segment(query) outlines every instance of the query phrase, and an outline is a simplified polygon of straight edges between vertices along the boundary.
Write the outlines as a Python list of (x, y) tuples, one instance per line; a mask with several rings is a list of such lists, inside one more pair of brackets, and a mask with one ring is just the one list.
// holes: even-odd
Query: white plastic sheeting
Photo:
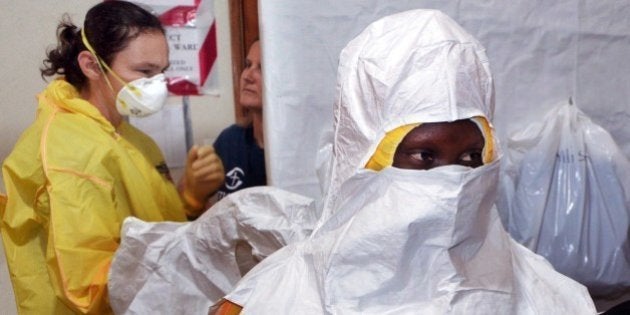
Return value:
[(315, 168), (318, 143), (323, 130), (331, 127), (335, 87), (335, 73), (341, 48), (367, 25), (380, 17), (412, 8), (432, 8), (441, 10), (465, 28), (486, 47), (495, 79), (497, 108), (494, 122), (500, 138), (520, 129), (529, 121), (540, 117), (551, 106), (572, 96), (576, 105), (611, 133), (626, 154), (630, 156), (630, 129), (626, 127), (630, 118), (630, 6), (627, 1), (605, 0), (513, 1), (397, 0), (327, 0), (315, 1), (293, 0), (276, 0), (259, 2), (265, 85), (266, 157), (268, 161), (268, 180), (273, 185), (313, 197), (320, 194)]
[[(311, 199), (271, 187), (256, 187), (228, 195), (195, 221), (188, 223), (150, 223), (129, 217), (123, 224), (121, 245), (117, 251), (111, 267), (108, 286), (110, 302), (116, 314), (206, 314), (211, 305), (232, 289), (243, 273), (254, 264), (285, 245), (305, 238), (309, 235), (318, 216)], [(251, 252), (238, 250), (251, 248)]]
[[(364, 165), (385, 133), (399, 126), (414, 123), (451, 121), (479, 116), (490, 118), (493, 107), (492, 81), (483, 47), (448, 17), (433, 10), (414, 10), (387, 17), (374, 23), (348, 44), (341, 53), (334, 113), (335, 122), (326, 196), (324, 212), (314, 233), (306, 240), (288, 245), (265, 259), (247, 274), (226, 298), (244, 307), (241, 314), (588, 314), (595, 314), (595, 309), (585, 287), (555, 271), (545, 260), (512, 240), (503, 228), (494, 204), (497, 195), (500, 155), (497, 151), (493, 162), (474, 169), (458, 165), (441, 166), (427, 171), (389, 167), (379, 172), (363, 169)], [(488, 135), (486, 145), (494, 144), (495, 138)]]

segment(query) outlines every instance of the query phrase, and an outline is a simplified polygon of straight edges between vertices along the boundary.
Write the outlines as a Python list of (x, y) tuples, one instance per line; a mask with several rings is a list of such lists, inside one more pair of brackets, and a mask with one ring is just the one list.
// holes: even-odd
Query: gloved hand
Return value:
[(205, 208), (206, 201), (209, 196), (220, 188), (224, 181), (224, 169), (220, 158), (215, 152), (213, 147), (209, 145), (203, 146), (194, 145), (188, 153), (185, 172), (181, 185), (181, 194), (187, 206), (189, 216), (198, 216)]

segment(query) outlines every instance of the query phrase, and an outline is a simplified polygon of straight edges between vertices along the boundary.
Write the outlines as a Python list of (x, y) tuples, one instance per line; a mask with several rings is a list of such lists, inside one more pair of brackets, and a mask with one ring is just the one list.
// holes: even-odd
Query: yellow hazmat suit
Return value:
[(1, 212), (1, 228), (10, 275), (12, 280), (19, 312), (23, 314), (111, 313), (107, 295), (108, 273), (113, 255), (119, 245), (121, 224), (126, 217), (133, 216), (149, 221), (184, 221), (186, 217), (183, 204), (175, 187), (165, 174), (160, 174), (155, 168), (164, 170), (164, 159), (158, 147), (149, 137), (125, 122), (116, 128), (93, 106), (79, 97), (77, 90), (63, 79), (54, 80), (40, 96), (36, 120), (23, 134), (2, 167), (8, 198), (5, 210)]

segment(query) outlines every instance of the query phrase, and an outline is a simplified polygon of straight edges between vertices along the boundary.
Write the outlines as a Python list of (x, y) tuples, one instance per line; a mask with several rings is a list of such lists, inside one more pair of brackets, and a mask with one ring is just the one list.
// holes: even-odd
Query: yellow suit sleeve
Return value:
[(50, 217), (46, 255), (51, 281), (56, 294), (66, 304), (80, 313), (101, 314), (111, 313), (107, 297), (107, 283), (108, 273), (113, 255), (119, 244), (119, 234), (122, 216), (116, 213), (116, 202), (111, 184), (104, 180), (84, 174), (75, 174), (69, 171), (52, 170), (49, 174)]

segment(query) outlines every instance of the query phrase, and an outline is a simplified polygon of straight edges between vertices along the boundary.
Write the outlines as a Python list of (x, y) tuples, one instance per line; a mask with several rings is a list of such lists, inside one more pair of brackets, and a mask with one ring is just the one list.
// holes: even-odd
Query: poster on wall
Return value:
[(216, 29), (212, 0), (134, 0), (133, 2), (142, 6), (158, 16), (165, 28), (170, 54), (169, 60), (170, 66), (165, 73), (168, 79), (168, 87), (170, 92), (175, 95), (187, 95), (218, 94), (216, 69), (217, 52)]

